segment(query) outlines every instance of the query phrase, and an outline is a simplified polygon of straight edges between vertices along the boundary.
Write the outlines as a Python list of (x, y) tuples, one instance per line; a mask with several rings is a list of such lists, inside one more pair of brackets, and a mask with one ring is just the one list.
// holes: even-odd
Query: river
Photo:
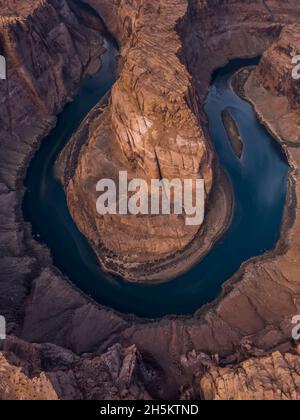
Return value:
[[(192, 314), (199, 308), (215, 299), (220, 293), (222, 284), (238, 270), (242, 263), (273, 248), (279, 239), (287, 190), (287, 178), (289, 167), (281, 149), (259, 122), (251, 106), (236, 95), (230, 87), (228, 81), (236, 70), (245, 65), (252, 64), (251, 60), (240, 60), (232, 62), (217, 73), (212, 83), (206, 103), (205, 110), (209, 120), (210, 134), (220, 162), (232, 184), (235, 200), (234, 214), (230, 227), (205, 258), (187, 273), (168, 283), (153, 285), (132, 284), (102, 272), (96, 257), (87, 240), (78, 230), (69, 213), (63, 188), (54, 175), (54, 166), (58, 155), (86, 115), (112, 86), (115, 80), (114, 63), (116, 51), (110, 43), (108, 51), (104, 56), (102, 69), (94, 76), (83, 81), (80, 91), (72, 103), (68, 104), (58, 118), (57, 125), (42, 143), (31, 163), (26, 176), (25, 185), (27, 189), (23, 204), (24, 219), (32, 224), (33, 235), (39, 241), (47, 245), (51, 251), (54, 263), (76, 286), (99, 303), (127, 314), (133, 314), (148, 318), (155, 318), (171, 314), (182, 315)], [(221, 112), (228, 108), (240, 131), (245, 146), (241, 161), (235, 156), (222, 121)]]

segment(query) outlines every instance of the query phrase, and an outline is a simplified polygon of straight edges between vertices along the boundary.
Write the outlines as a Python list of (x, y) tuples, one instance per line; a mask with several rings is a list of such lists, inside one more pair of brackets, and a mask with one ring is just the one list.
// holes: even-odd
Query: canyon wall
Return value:
[(88, 72), (90, 66), (94, 67), (94, 61), (99, 59), (99, 55), (103, 50), (103, 40), (99, 33), (80, 23), (65, 1), (52, 1), (47, 2), (33, 1), (11, 2), (1, 1), (0, 32), (0, 45), (2, 54), (7, 58), (7, 79), (0, 82), (0, 121), (1, 131), (0, 152), (1, 156), (0, 177), (0, 194), (1, 212), (0, 233), (1, 237), (0, 252), (1, 281), (0, 286), (0, 313), (11, 319), (16, 319), (16, 312), (27, 294), (27, 278), (40, 271), (32, 252), (28, 252), (27, 240), (31, 240), (29, 231), (24, 225), (21, 213), (21, 205), (23, 194), (22, 179), (28, 163), (40, 141), (55, 124), (57, 115), (66, 103), (72, 99), (84, 74)]
[(9, 338), (5, 344), (5, 356), (0, 353), (0, 400), (112, 400), (126, 399), (131, 400), (147, 400), (151, 399), (147, 389), (154, 390), (156, 386), (162, 379), (146, 360), (144, 361), (134, 345), (126, 348), (116, 344), (102, 354), (87, 354), (81, 357), (66, 349), (50, 344), (30, 344), (14, 338)]
[(206, 90), (211, 78), (213, 70), (223, 66), (231, 59), (254, 57), (261, 55), (279, 35), (283, 25), (296, 22), (299, 17), (299, 11), (296, 2), (292, 0), (281, 2), (277, 0), (262, 1), (258, 0), (243, 1), (235, 0), (220, 1), (208, 0), (202, 1), (190, 0), (188, 12), (185, 19), (179, 27), (184, 41), (184, 53), (189, 70), (193, 77), (193, 82), (199, 97), (203, 100), (206, 95)]
[[(76, 171), (73, 177), (65, 182), (69, 208), (80, 230), (89, 238), (99, 258), (106, 268), (114, 265), (114, 270), (129, 280), (139, 280), (145, 276), (145, 263), (154, 263), (146, 268), (150, 272), (159, 268), (155, 260), (162, 260), (185, 248), (198, 233), (200, 226), (186, 226), (184, 215), (151, 215), (129, 216), (108, 214), (102, 217), (97, 213), (96, 206), (97, 197), (96, 186), (98, 181), (105, 178), (113, 179), (118, 186), (119, 170), (127, 170), (129, 180), (142, 177), (150, 187), (151, 179), (181, 179), (205, 179), (206, 198), (210, 193), (212, 185), (212, 150), (198, 122), (197, 103), (189, 74), (178, 57), (181, 44), (176, 28), (176, 23), (185, 16), (187, 5), (186, 1), (153, 2), (136, 0), (122, 2), (116, 10), (115, 23), (118, 29), (114, 30), (121, 44), (121, 56), (119, 64), (119, 77), (112, 90), (111, 104), (101, 117), (96, 115), (92, 122), (86, 146), (82, 151)], [(107, 10), (103, 1), (104, 7), (101, 16), (106, 16)], [(101, 8), (102, 2), (97, 2), (97, 9)], [(110, 17), (107, 24), (110, 28)]]
[(287, 25), (281, 33), (277, 42), (263, 55), (260, 65), (251, 74), (246, 86), (246, 92), (250, 99), (252, 99), (258, 112), (264, 120), (268, 121), (268, 127), (275, 136), (281, 140), (291, 145), (297, 145), (300, 141), (300, 83), (292, 77), (292, 73), (295, 66), (292, 62), (293, 57), (299, 54), (300, 48), (300, 25)]
[(280, 400), (284, 401), (299, 400), (300, 378), (300, 356), (288, 353), (283, 355), (279, 352), (275, 352), (269, 356), (252, 358), (236, 366), (229, 366), (224, 368), (216, 367), (210, 367), (208, 372), (201, 378), (200, 385), (202, 398), (206, 400), (227, 400), (231, 401), (250, 400), (254, 401), (269, 400), (275, 401)]

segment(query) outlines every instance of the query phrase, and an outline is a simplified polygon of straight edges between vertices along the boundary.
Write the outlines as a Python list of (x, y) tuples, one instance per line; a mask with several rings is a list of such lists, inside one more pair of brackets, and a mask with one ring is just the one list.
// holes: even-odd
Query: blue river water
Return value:
[[(273, 248), (279, 239), (287, 188), (288, 164), (279, 146), (259, 122), (251, 106), (236, 95), (231, 89), (228, 82), (233, 73), (243, 65), (254, 64), (251, 60), (241, 60), (233, 62), (215, 74), (205, 106), (211, 136), (218, 158), (232, 185), (235, 201), (234, 215), (230, 227), (205, 258), (187, 273), (167, 283), (156, 285), (144, 285), (132, 284), (102, 272), (96, 257), (87, 240), (78, 230), (69, 213), (63, 188), (54, 175), (54, 166), (58, 155), (86, 115), (112, 86), (115, 80), (115, 60), (116, 50), (109, 44), (108, 52), (104, 56), (102, 69), (97, 75), (88, 78), (83, 82), (80, 90), (73, 102), (67, 105), (59, 117), (56, 126), (43, 142), (33, 159), (28, 170), (25, 182), (27, 189), (23, 205), (24, 220), (31, 223), (34, 237), (50, 248), (54, 263), (76, 286), (99, 303), (124, 313), (149, 318), (155, 318), (171, 314), (182, 315), (192, 314), (197, 310), (217, 297), (221, 290), (222, 284), (232, 276), (246, 260)], [(241, 161), (235, 156), (223, 125), (221, 114), (224, 109), (228, 109), (237, 124), (244, 142), (244, 151)]]

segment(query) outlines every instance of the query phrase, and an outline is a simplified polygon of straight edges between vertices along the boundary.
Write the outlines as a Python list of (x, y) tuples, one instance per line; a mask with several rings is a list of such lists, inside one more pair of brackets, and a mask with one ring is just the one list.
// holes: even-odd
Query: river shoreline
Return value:
[[(165, 283), (174, 279), (187, 272), (203, 259), (209, 252), (230, 226), (233, 215), (234, 203), (233, 191), (229, 180), (226, 174), (220, 165), (215, 150), (214, 152), (215, 156), (214, 167), (214, 178), (213, 187), (210, 195), (205, 213), (205, 222), (191, 243), (187, 245), (184, 249), (166, 259), (150, 262), (146, 264), (140, 264), (138, 268), (126, 271), (126, 265), (122, 266), (122, 263), (118, 257), (112, 255), (102, 247), (102, 254), (98, 253), (96, 248), (93, 250), (99, 259), (99, 263), (103, 271), (135, 284), (147, 284), (156, 285)], [(108, 105), (110, 100), (110, 94), (109, 91), (92, 110), (86, 116), (78, 129), (69, 140), (60, 154), (55, 165), (55, 171), (66, 193), (67, 184), (71, 178), (71, 173), (74, 172), (74, 159), (77, 160), (81, 149), (86, 146), (86, 143), (81, 144), (78, 150), (74, 153), (76, 147), (75, 143), (76, 139), (85, 128), (94, 114), (98, 116), (102, 113)], [(207, 127), (207, 139), (212, 149), (214, 147), (208, 133)], [(117, 266), (123, 269), (114, 268), (118, 260)], [(205, 235), (203, 231), (207, 232)]]
[[(178, 253), (176, 265), (173, 264), (174, 260), (170, 261), (171, 260), (164, 261), (164, 268), (166, 272), (171, 278), (176, 276), (176, 278), (181, 277), (179, 273), (185, 273), (188, 275), (188, 269), (199, 264), (199, 255), (203, 249), (203, 245), (208, 247), (210, 251), (214, 244), (210, 242), (211, 234), (211, 224), (206, 224), (207, 234), (203, 233), (202, 237), (204, 237), (206, 241), (204, 244), (200, 235), (192, 244), (192, 246), (187, 247), (186, 251)], [(232, 195), (232, 187), (225, 174), (223, 171), (217, 172), (217, 168), (221, 168), (216, 164), (216, 172), (218, 175), (220, 182), (215, 182), (214, 185), (220, 188), (213, 188), (212, 192), (213, 196), (212, 197), (218, 205), (216, 206), (211, 204), (212, 216), (217, 215), (219, 218), (219, 223), (217, 227), (220, 226), (225, 232), (231, 224), (232, 220), (234, 201), (231, 199), (231, 206), (228, 212), (224, 211), (226, 208), (225, 203), (229, 202), (225, 196)], [(61, 156), (67, 158), (71, 158), (70, 162), (67, 164), (68, 168), (62, 168), (66, 165), (61, 158), (59, 174), (65, 174), (61, 177), (66, 180), (70, 179), (69, 168), (72, 172), (74, 166), (72, 162), (73, 160), (77, 161), (78, 157), (76, 157), (83, 146), (80, 141), (80, 147), (73, 149), (74, 144), (77, 134), (72, 137), (71, 143), (70, 141), (67, 147)], [(151, 276), (152, 275), (154, 280), (148, 285), (158, 286), (169, 282), (165, 281), (154, 281), (156, 280), (151, 267), (147, 266), (143, 271), (143, 273), (148, 280), (149, 276), (147, 273), (147, 269)], [(84, 291), (89, 295), (91, 295), (100, 302), (100, 306), (101, 308), (101, 303), (109, 307), (110, 307), (117, 303), (110, 304), (109, 302), (101, 301), (101, 294), (99, 295), (96, 289), (96, 295), (93, 295), (93, 288), (87, 291), (83, 288)], [(78, 132), (80, 140), (82, 138), (80, 132), (85, 130), (85, 127), (89, 120), (89, 114), (84, 120)], [(175, 312), (179, 309), (172, 310), (166, 309), (166, 315), (161, 314), (153, 317), (154, 320), (165, 315), (167, 319), (170, 313), (174, 313), (179, 314), (180, 312)], [(95, 113), (100, 115), (98, 108), (102, 109), (101, 101), (90, 113)], [(129, 305), (135, 295), (135, 291), (131, 291), (127, 298), (130, 300)], [(196, 312), (198, 312), (198, 307), (202, 307), (202, 302), (194, 306)], [(197, 272), (200, 277), (206, 278), (205, 272), (202, 269), (201, 275)], [(97, 277), (94, 276), (88, 281), (93, 282), (97, 282)], [(127, 280), (120, 280), (120, 286), (123, 287)], [(210, 301), (214, 304), (213, 297), (209, 296), (206, 302)], [(144, 316), (144, 313), (137, 312), (136, 315), (142, 317)], [(223, 224), (224, 213), (227, 218), (226, 223)], [(208, 126), (205, 126), (206, 133), (208, 139)], [(85, 272), (81, 275), (85, 277), (90, 274)], [(150, 316), (145, 315), (146, 318), (151, 319), (152, 315)], [(147, 296), (147, 288), (143, 291)], [(100, 285), (103, 279), (99, 278)], [(105, 284), (102, 284), (102, 291), (105, 286)], [(74, 280), (77, 285), (76, 275)], [(227, 190), (223, 188), (227, 185)], [(176, 286), (180, 288), (180, 283)], [(109, 293), (114, 293), (111, 289)], [(118, 303), (118, 298), (114, 301)], [(232, 154), (229, 144), (228, 147)], [(215, 164), (218, 162), (216, 157)], [(201, 249), (199, 246), (199, 242), (202, 247)], [(68, 275), (72, 278), (72, 274)], [(178, 265), (181, 271), (178, 270)], [(120, 312), (123, 310), (119, 308)], [(122, 293), (125, 297), (126, 294)], [(230, 278), (229, 274), (227, 278)], [(184, 281), (181, 278), (180, 281)], [(184, 286), (183, 282), (181, 286)]]
[[(288, 180), (288, 188), (283, 220), (281, 230), (280, 240), (278, 242), (273, 252), (276, 252), (277, 248), (281, 248), (284, 247), (284, 243), (286, 238), (287, 232), (295, 221), (295, 215), (290, 214), (294, 212), (296, 205), (296, 179), (295, 174), (298, 168), (295, 164), (287, 147), (298, 147), (293, 143), (282, 139), (270, 122), (266, 120), (262, 113), (250, 96), (245, 90), (244, 87), (248, 80), (254, 68), (249, 69), (248, 76), (245, 81), (243, 75), (242, 78), (244, 85), (240, 91), (240, 89), (236, 90), (236, 93), (249, 103), (252, 107), (259, 121), (263, 125), (280, 147), (283, 154), (288, 163), (290, 168)], [(237, 74), (237, 79), (244, 69), (241, 69)], [(235, 90), (234, 83), (231, 87)]]
[[(291, 142), (284, 141), (268, 121), (264, 117), (253, 100), (245, 92), (244, 87), (249, 78), (250, 74), (254, 69), (241, 68), (232, 78), (230, 85), (236, 94), (251, 105), (258, 119), (270, 134), (280, 147), (290, 167), (287, 186), (287, 193), (281, 230), (280, 237), (273, 249), (259, 256), (254, 257), (249, 260), (244, 262), (238, 271), (222, 285), (222, 292), (213, 303), (209, 303), (201, 308), (196, 313), (197, 316), (203, 316), (214, 306), (220, 305), (225, 298), (234, 290), (236, 286), (243, 278), (245, 272), (255, 264), (271, 263), (275, 262), (278, 257), (286, 253), (288, 245), (288, 236), (296, 220), (297, 192), (297, 186), (299, 183), (296, 174), (298, 167), (295, 163), (288, 148), (295, 148), (298, 146)], [(248, 71), (248, 75), (245, 79), (245, 71)]]
[[(113, 269), (117, 257), (103, 255), (100, 260), (103, 270), (134, 284), (142, 284), (157, 285), (166, 283), (175, 279), (186, 273), (200, 262), (209, 252), (230, 226), (233, 215), (234, 201), (232, 188), (227, 176), (221, 168), (216, 165), (214, 171), (215, 175), (214, 184), (206, 211), (206, 215), (204, 225), (199, 231), (191, 243), (182, 250), (166, 259), (151, 262), (132, 271), (124, 269)], [(218, 221), (219, 230), (213, 235), (204, 235), (202, 230), (206, 231), (215, 226), (214, 222), (217, 218), (215, 213), (221, 216)]]
[[(227, 207), (228, 211), (224, 212), (226, 221), (220, 234), (216, 237), (215, 241), (211, 241), (206, 249), (201, 251), (202, 253), (199, 258), (198, 239), (201, 241), (201, 235), (193, 241), (192, 246), (190, 246), (182, 253), (178, 255), (179, 260), (176, 264), (180, 265), (180, 270), (178, 270), (178, 266), (173, 264), (173, 259), (168, 261), (164, 261), (166, 273), (166, 276), (173, 278), (180, 275), (181, 273), (185, 272), (199, 262), (200, 257), (205, 255), (212, 248), (214, 244), (227, 229), (232, 219), (233, 211), (232, 212), (234, 200), (232, 199), (228, 201), (228, 197), (232, 195), (232, 189), (229, 182), (222, 172), (219, 166), (215, 166), (219, 169), (214, 173), (217, 173), (216, 178), (217, 180), (219, 177), (220, 182), (214, 183), (219, 187), (212, 190), (212, 195), (218, 203), (217, 197), (224, 196), (222, 197), (227, 197), (223, 202), (231, 203), (229, 208)], [(272, 251), (260, 257), (256, 257), (244, 263), (240, 270), (234, 275), (233, 279), (229, 279), (223, 286), (226, 291), (230, 289), (230, 287), (240, 276), (243, 271), (243, 267), (253, 261), (263, 260), (270, 257)], [(197, 314), (202, 313), (207, 309), (215, 306), (216, 303), (222, 300), (224, 294), (222, 293), (220, 297), (196, 311)], [(152, 284), (159, 284), (164, 283), (169, 280), (157, 281), (151, 279)], [(216, 211), (219, 209), (212, 205), (213, 199), (210, 203), (210, 211)], [(178, 317), (184, 319), (188, 319), (190, 315)], [(102, 307), (101, 304), (96, 303), (97, 306)], [(137, 321), (141, 317), (134, 317)], [(73, 285), (72, 282), (68, 281), (69, 285)], [(76, 290), (78, 290), (82, 293), (76, 286), (74, 286)], [(128, 319), (133, 319), (131, 314)], [(191, 257), (187, 260), (187, 255)], [(115, 274), (120, 274), (111, 270)], [(198, 253), (194, 252), (195, 248)], [(35, 151), (39, 147), (37, 145)], [(152, 277), (156, 277), (154, 273)], [(82, 296), (86, 296), (84, 292)], [(165, 318), (169, 318), (168, 314)], [(46, 247), (42, 246), (43, 250)], [(128, 316), (124, 315), (125, 319)], [(39, 243), (37, 247), (39, 248)]]

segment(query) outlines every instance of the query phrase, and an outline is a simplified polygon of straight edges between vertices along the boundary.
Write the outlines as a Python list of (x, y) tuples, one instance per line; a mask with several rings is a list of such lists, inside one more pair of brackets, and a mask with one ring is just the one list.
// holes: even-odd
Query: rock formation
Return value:
[(0, 400), (58, 400), (75, 400), (132, 399), (150, 399), (146, 386), (153, 390), (157, 381), (161, 380), (156, 372), (152, 369), (150, 364), (143, 361), (135, 346), (124, 348), (120, 345), (115, 345), (107, 350), (104, 354), (85, 355), (79, 357), (70, 351), (51, 344), (32, 345), (11, 337), (5, 342), (5, 356), (0, 355)]
[(223, 368), (217, 367), (211, 367), (207, 373), (201, 378), (200, 385), (202, 398), (206, 400), (300, 400), (300, 360), (299, 355), (289, 354), (282, 355), (279, 351), (265, 357), (252, 358), (236, 366), (231, 366)]
[[(104, 178), (114, 179), (118, 186), (119, 170), (127, 170), (129, 179), (142, 178), (150, 185), (152, 179), (191, 179), (204, 178), (206, 195), (209, 196), (212, 185), (212, 153), (210, 145), (198, 123), (197, 102), (189, 73), (178, 57), (181, 44), (176, 28), (176, 23), (185, 16), (187, 5), (187, 1), (162, 2), (138, 1), (122, 3), (116, 13), (117, 25), (123, 28), (119, 38), (121, 45), (120, 75), (112, 90), (111, 105), (101, 116), (97, 115), (93, 119), (86, 145), (81, 154), (74, 176), (65, 183), (69, 207), (74, 219), (81, 230), (90, 240), (99, 258), (108, 269), (112, 264), (115, 270), (124, 277), (134, 280), (149, 279), (145, 275), (145, 264), (155, 262), (146, 268), (151, 274), (154, 269), (158, 270), (157, 260), (162, 260), (183, 250), (187, 247), (199, 231), (199, 226), (186, 226), (184, 217), (175, 215), (167, 216), (127, 216), (106, 214), (103, 218), (97, 214), (96, 205), (98, 194), (96, 190), (97, 182)], [(224, 229), (226, 215), (230, 210), (225, 198), (225, 216), (219, 221), (213, 221), (218, 227), (212, 230), (214, 236)], [(105, 2), (99, 2), (100, 9)], [(165, 279), (163, 275), (157, 279)]]
[(44, 372), (31, 379), (27, 375), (23, 373), (23, 367), (18, 367), (10, 364), (4, 356), (0, 354), (0, 400), (57, 400), (58, 396), (53, 388), (51, 383), (47, 378)]
[[(207, 21), (207, 14), (213, 5), (209, 2), (178, 0), (163, 2), (155, 2), (143, 0), (116, 2), (88, 1), (104, 18), (110, 30), (117, 38), (121, 47), (121, 57), (119, 67), (119, 78), (112, 91), (111, 104), (103, 114), (94, 116), (93, 123), (74, 174), (64, 181), (70, 211), (77, 225), (90, 241), (103, 267), (131, 281), (162, 281), (167, 280), (183, 272), (200, 260), (228, 225), (231, 211), (230, 194), (224, 175), (220, 175), (214, 162), (209, 139), (204, 125), (198, 125), (205, 120), (201, 107), (207, 91), (212, 71), (230, 59), (239, 56), (253, 56), (261, 54), (280, 32), (282, 23), (289, 23), (292, 18), (293, 2), (272, 11), (271, 4), (254, 2), (236, 7), (236, 1), (220, 8), (218, 15)], [(107, 214), (101, 218), (96, 209), (97, 194), (96, 189), (97, 182), (104, 178), (114, 179), (117, 185), (119, 170), (128, 170), (129, 179), (144, 178), (149, 184), (151, 179), (204, 178), (206, 189), (206, 209), (205, 224), (202, 228), (186, 226), (183, 216), (127, 216)], [(228, 13), (230, 20), (222, 26), (216, 24), (218, 17)]]
[[(290, 117), (297, 114), (297, 94), (299, 86), (287, 78), (291, 65), (290, 52), (297, 47), (299, 37), (293, 24), (299, 20), (300, 8), (297, 1), (209, 1), (191, 0), (188, 5), (178, 0), (134, 1), (88, 0), (89, 5), (101, 15), (109, 29), (125, 47), (122, 51), (120, 81), (112, 93), (112, 106), (99, 121), (99, 127), (106, 127), (105, 133), (114, 140), (113, 151), (120, 160), (126, 154), (119, 150), (117, 134), (112, 135), (112, 116), (120, 124), (119, 116), (125, 111), (114, 107), (123, 98), (131, 109), (135, 100), (128, 92), (131, 81), (128, 77), (130, 65), (141, 60), (145, 39), (149, 42), (149, 64), (160, 70), (154, 54), (155, 48), (143, 27), (150, 16), (158, 18), (153, 24), (156, 30), (165, 30), (163, 40), (179, 73), (182, 86), (175, 84), (176, 100), (172, 103), (172, 95), (166, 102), (173, 112), (177, 100), (186, 112), (184, 120), (192, 134), (200, 121), (197, 136), (207, 153), (199, 154), (198, 161), (212, 163), (212, 157), (208, 144), (203, 139), (208, 139), (205, 118), (202, 111), (194, 108), (195, 96), (203, 104), (212, 71), (233, 57), (254, 56), (268, 50), (245, 86), (245, 94), (255, 105), (257, 112), (282, 143), (292, 168), (289, 180), (289, 194), (280, 242), (273, 252), (246, 263), (226, 285), (220, 298), (194, 316), (183, 318), (170, 317), (152, 322), (122, 315), (97, 305), (74, 288), (53, 265), (47, 250), (33, 240), (28, 226), (24, 225), (21, 208), (23, 190), (21, 185), (29, 160), (41, 140), (54, 124), (56, 115), (65, 103), (72, 98), (99, 45), (99, 34), (86, 25), (95, 19), (94, 15), (83, 24), (65, 1), (24, 2), (24, 9), (11, 0), (1, 3), (1, 47), (8, 59), (8, 81), (1, 85), (0, 116), (0, 214), (0, 314), (7, 317), (9, 339), (5, 342), (0, 361), (0, 398), (120, 398), (128, 392), (133, 397), (187, 398), (195, 395), (205, 398), (253, 398), (253, 390), (248, 385), (253, 380), (263, 388), (257, 397), (274, 398), (298, 397), (299, 356), (291, 340), (291, 318), (300, 313), (299, 252), (299, 172), (298, 121)], [(154, 387), (131, 366), (141, 357), (157, 380)], [(166, 28), (159, 18), (160, 5), (162, 13), (169, 9), (180, 18), (177, 28), (180, 37), (175, 31), (176, 20), (168, 15), (170, 25)], [(276, 104), (280, 101), (284, 106), (273, 106), (271, 119), (268, 113), (266, 97)], [(272, 383), (262, 379), (271, 362)], [(125, 387), (113, 388), (120, 377), (127, 378)], [(147, 161), (147, 170), (155, 171), (157, 159)], [(182, 97), (190, 88), (193, 93), (184, 106)], [(177, 134), (181, 133), (180, 119), (173, 121)], [(140, 162), (141, 148), (137, 147), (133, 158)], [(64, 78), (64, 69), (72, 62), (72, 71)], [(128, 143), (125, 153), (133, 153), (133, 144)], [(102, 377), (107, 379), (107, 388), (98, 383)], [(145, 74), (146, 80), (155, 80), (154, 75)], [(41, 359), (50, 361), (48, 367), (40, 363)], [(293, 130), (287, 133), (286, 119)], [(147, 108), (144, 112), (148, 117), (153, 111)], [(184, 361), (182, 355), (194, 354)], [(172, 69), (166, 69), (166, 75), (172, 75)], [(168, 146), (174, 145), (168, 135)], [(149, 85), (142, 83), (141, 92)], [(74, 372), (78, 372), (78, 379), (74, 380)], [(284, 387), (285, 378), (290, 385)], [(100, 374), (95, 379), (94, 370)], [(224, 390), (224, 380), (229, 386)], [(126, 88), (122, 92), (121, 81)]]
[(224, 110), (222, 113), (222, 118), (224, 126), (226, 129), (228, 137), (229, 140), (232, 148), (236, 156), (240, 159), (242, 158), (243, 151), (244, 147), (242, 138), (239, 131), (238, 127), (234, 119), (228, 110)]
[(299, 82), (292, 77), (292, 73), (295, 66), (292, 62), (293, 57), (299, 53), (300, 49), (300, 26), (297, 24), (286, 26), (282, 31), (278, 40), (263, 56), (260, 65), (252, 72), (246, 85), (246, 94), (254, 104), (256, 109), (262, 120), (267, 122), (268, 127), (273, 134), (282, 141), (290, 145), (297, 145), (300, 141), (300, 87)]
[(1, 6), (1, 28), (0, 47), (7, 60), (7, 81), (1, 81), (0, 90), (0, 114), (1, 136), (0, 148), (1, 156), (0, 180), (1, 222), (0, 230), (1, 238), (0, 246), (2, 279), (0, 288), (1, 292), (0, 303), (1, 313), (6, 316), (14, 312), (24, 298), (26, 291), (26, 278), (32, 272), (38, 272), (31, 255), (26, 248), (26, 233), (20, 212), (23, 193), (21, 180), (28, 163), (39, 143), (41, 138), (46, 135), (55, 123), (57, 115), (65, 104), (72, 99), (84, 74), (89, 71), (89, 67), (103, 50), (101, 38), (97, 32), (80, 23), (64, 1), (41, 2), (24, 1), (21, 8), (18, 2), (10, 2), (2, 1)]

